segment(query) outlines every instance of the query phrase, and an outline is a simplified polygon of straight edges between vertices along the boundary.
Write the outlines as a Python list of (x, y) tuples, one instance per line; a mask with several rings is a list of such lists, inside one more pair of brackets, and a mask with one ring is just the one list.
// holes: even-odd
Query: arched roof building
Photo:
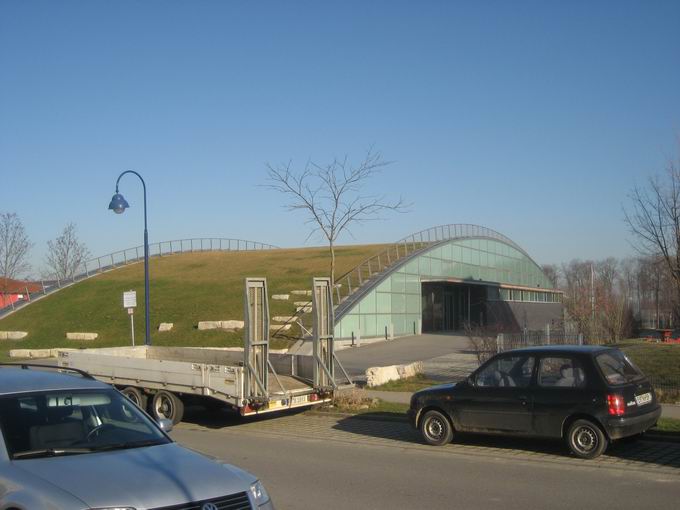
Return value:
[(539, 329), (562, 318), (561, 292), (557, 291), (542, 270), (523, 249), (505, 236), (487, 228), (473, 225), (444, 225), (410, 236), (381, 256), (390, 262), (383, 266), (378, 255), (378, 272), (372, 273), (368, 262), (370, 277), (361, 279), (362, 269), (358, 268), (360, 285), (352, 290), (352, 272), (337, 279), (337, 283), (350, 294), (336, 307), (335, 338), (398, 336), (425, 332), (462, 330), (466, 324), (490, 325), (497, 324), (507, 330), (527, 329)]

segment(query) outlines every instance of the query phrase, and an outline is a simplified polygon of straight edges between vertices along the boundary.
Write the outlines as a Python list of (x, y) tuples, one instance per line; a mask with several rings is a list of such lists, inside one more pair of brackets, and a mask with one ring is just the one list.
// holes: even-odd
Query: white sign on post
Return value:
[(136, 291), (132, 291), (123, 292), (123, 307), (127, 309), (131, 322), (131, 332), (132, 346), (136, 345), (135, 344), (134, 331), (134, 309), (137, 305), (136, 296)]
[(128, 291), (123, 293), (123, 307), (126, 308), (133, 308), (137, 306), (136, 293), (136, 291)]

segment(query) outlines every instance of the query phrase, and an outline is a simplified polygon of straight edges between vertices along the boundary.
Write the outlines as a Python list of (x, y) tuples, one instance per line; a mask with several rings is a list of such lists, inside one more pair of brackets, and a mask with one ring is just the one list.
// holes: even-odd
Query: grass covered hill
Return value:
[[(269, 294), (288, 294), (292, 290), (311, 289), (311, 277), (328, 275), (329, 259), (327, 248), (305, 248), (242, 252), (207, 252), (175, 255), (150, 259), (150, 283), (152, 342), (156, 345), (201, 346), (242, 346), (241, 332), (228, 332), (220, 330), (199, 331), (196, 327), (198, 321), (243, 319), (243, 278), (248, 277), (267, 277)], [(6, 357), (9, 350), (17, 348), (94, 347), (130, 345), (130, 320), (122, 305), (122, 292), (136, 289), (138, 306), (135, 313), (135, 334), (137, 343), (144, 343), (144, 300), (143, 263), (136, 263), (86, 280), (48, 296), (0, 320), (0, 331), (26, 331), (30, 334), (22, 341), (1, 341), (0, 356)], [(337, 276), (349, 271), (365, 259), (384, 249), (383, 245), (337, 247)], [(303, 301), (311, 298), (291, 295), (289, 301), (270, 300), (270, 316), (294, 314), (294, 301)], [(100, 335), (96, 341), (75, 341), (66, 339), (65, 332), (95, 332)], [(159, 333), (157, 329), (160, 322), (174, 322), (173, 331)], [(272, 341), (273, 347), (280, 347), (286, 344), (285, 340)]]

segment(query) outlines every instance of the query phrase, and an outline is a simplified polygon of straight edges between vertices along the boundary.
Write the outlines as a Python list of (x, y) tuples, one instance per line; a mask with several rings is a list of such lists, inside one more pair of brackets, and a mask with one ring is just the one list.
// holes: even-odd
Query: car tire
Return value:
[(120, 392), (141, 409), (146, 411), (148, 398), (140, 389), (135, 387), (130, 386), (123, 388)]
[(420, 431), (426, 443), (436, 446), (441, 446), (449, 443), (453, 440), (454, 431), (450, 421), (442, 412), (432, 410), (425, 413), (420, 422)]
[(589, 420), (584, 419), (580, 419), (573, 422), (568, 429), (566, 440), (571, 452), (579, 458), (588, 459), (592, 459), (601, 455), (606, 449), (608, 445), (608, 441), (604, 433), (598, 425)]
[(149, 410), (152, 417), (157, 421), (161, 419), (166, 419), (171, 420), (175, 424), (181, 422), (184, 414), (184, 405), (181, 399), (175, 394), (169, 391), (161, 390), (154, 394), (149, 405)]

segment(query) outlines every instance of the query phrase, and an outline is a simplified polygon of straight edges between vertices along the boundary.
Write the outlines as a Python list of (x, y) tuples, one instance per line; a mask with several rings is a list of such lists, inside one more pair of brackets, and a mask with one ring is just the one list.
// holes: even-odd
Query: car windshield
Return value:
[(0, 397), (0, 425), (8, 452), (15, 459), (87, 453), (169, 443), (167, 437), (130, 401), (115, 390), (84, 390), (80, 391), (58, 391), (46, 393), (13, 395)]
[(622, 384), (636, 380), (645, 376), (620, 350), (612, 350), (596, 356), (597, 363), (602, 371), (606, 379), (609, 384)]

